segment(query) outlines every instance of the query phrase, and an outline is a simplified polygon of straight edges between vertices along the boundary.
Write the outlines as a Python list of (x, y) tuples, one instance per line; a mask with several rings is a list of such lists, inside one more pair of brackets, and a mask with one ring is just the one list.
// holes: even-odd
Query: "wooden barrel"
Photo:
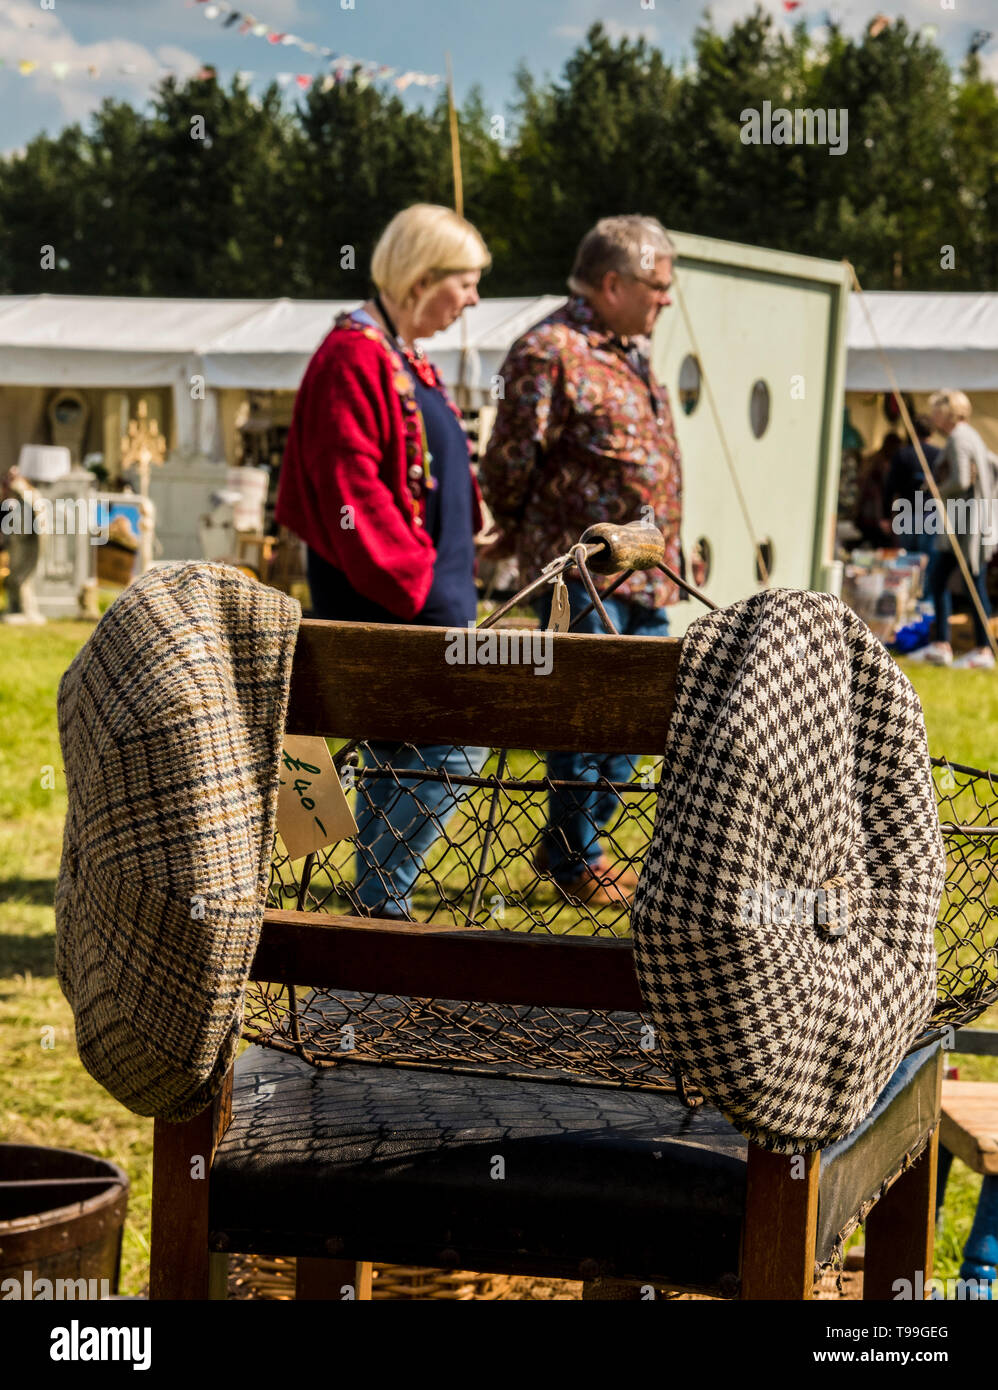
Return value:
[(108, 1161), (74, 1151), (19, 1144), (0, 1144), (0, 1298), (97, 1298), (117, 1293), (123, 1228), (127, 1207), (129, 1183), (125, 1172)]

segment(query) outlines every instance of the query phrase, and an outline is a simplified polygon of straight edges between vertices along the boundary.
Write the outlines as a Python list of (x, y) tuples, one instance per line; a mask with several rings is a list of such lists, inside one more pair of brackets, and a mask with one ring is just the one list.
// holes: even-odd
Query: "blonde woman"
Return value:
[[(988, 562), (995, 548), (991, 514), (998, 496), (993, 458), (979, 433), (968, 423), (973, 409), (967, 396), (959, 390), (939, 391), (930, 396), (929, 409), (933, 426), (948, 439), (939, 463), (940, 492), (944, 502), (960, 498), (971, 502), (968, 527), (958, 529), (958, 539), (970, 570), (985, 618), (991, 617), (986, 580)], [(958, 562), (947, 534), (941, 532), (932, 575), (932, 591), (936, 617), (936, 639), (926, 651), (926, 660), (936, 664), (990, 668), (995, 665), (987, 631), (972, 598), (971, 607), (976, 647), (954, 664), (949, 637), (951, 603), (948, 586)]]
[[(465, 627), (477, 617), (474, 535), (483, 527), (478, 485), (471, 471), (467, 435), (439, 374), (416, 345), (455, 322), (462, 312), (478, 302), (478, 282), (491, 259), (482, 237), (471, 224), (446, 207), (418, 204), (399, 213), (383, 232), (372, 257), (373, 296), (359, 309), (339, 317), (311, 360), (298, 391), (278, 491), (275, 518), (306, 541), (313, 614), (324, 619)], [(422, 859), (456, 800), (444, 780), (418, 783), (386, 777), (368, 780), (358, 811), (358, 905), (373, 916), (410, 916), (410, 892)], [(485, 760), (485, 749), (372, 745), (368, 765), (476, 774)]]

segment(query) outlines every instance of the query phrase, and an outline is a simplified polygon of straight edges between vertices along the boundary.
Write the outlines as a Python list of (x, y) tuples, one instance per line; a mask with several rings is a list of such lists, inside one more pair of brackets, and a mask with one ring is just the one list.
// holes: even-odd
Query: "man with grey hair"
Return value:
[[(665, 538), (665, 561), (680, 571), (681, 464), (667, 395), (650, 370), (648, 340), (660, 311), (669, 304), (674, 246), (662, 224), (650, 216), (630, 215), (602, 219), (581, 241), (569, 281), (570, 301), (514, 343), (503, 366), (496, 421), (479, 471), (482, 490), (501, 534), (491, 554), (517, 556), (522, 584), (532, 581), (551, 560), (568, 551), (587, 527), (600, 522), (642, 522), (657, 527)], [(597, 838), (620, 805), (615, 793), (595, 789), (599, 781), (629, 781), (635, 766), (631, 758), (552, 753), (547, 760), (551, 779), (593, 783), (593, 791), (555, 790), (550, 797), (549, 824), (535, 862), (540, 871), (551, 874), (568, 898), (598, 904), (624, 904), (637, 882), (634, 873), (611, 865)], [(669, 634), (667, 607), (679, 600), (678, 588), (660, 571), (637, 573), (604, 602), (620, 634), (661, 636)], [(581, 581), (567, 584), (573, 618), (590, 602)], [(594, 611), (574, 631), (602, 632)], [(551, 590), (536, 604), (542, 623), (548, 620)], [(604, 591), (613, 580), (597, 578), (597, 587)]]

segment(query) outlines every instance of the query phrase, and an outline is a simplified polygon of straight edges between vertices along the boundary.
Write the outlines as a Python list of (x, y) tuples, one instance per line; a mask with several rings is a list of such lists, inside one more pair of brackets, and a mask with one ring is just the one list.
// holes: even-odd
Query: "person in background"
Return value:
[[(912, 513), (916, 512), (916, 493), (925, 492), (924, 503), (929, 501), (931, 494), (927, 486), (921, 462), (913, 441), (909, 439), (896, 453), (890, 463), (884, 493), (884, 508), (887, 515), (892, 516), (895, 501), (906, 501), (911, 505)], [(937, 535), (924, 527), (918, 534), (903, 537), (904, 549), (927, 555), (928, 561), (923, 580), (923, 593), (931, 596), (934, 565), (934, 558), (937, 553)], [(928, 442), (933, 432), (931, 420), (926, 415), (917, 415), (913, 421), (914, 432), (921, 445), (922, 451), (933, 478), (938, 482), (938, 467), (944, 450)]]
[[(939, 485), (944, 504), (956, 498), (971, 502), (967, 530), (957, 529), (957, 541), (961, 546), (986, 620), (991, 613), (986, 580), (988, 563), (998, 540), (991, 522), (998, 499), (998, 479), (994, 459), (977, 430), (968, 423), (973, 410), (969, 399), (962, 391), (939, 391), (930, 396), (929, 405), (933, 425), (947, 440), (939, 466)], [(987, 628), (971, 596), (971, 610), (976, 647), (954, 663), (950, 639), (951, 602), (948, 585), (958, 562), (948, 533), (940, 533), (933, 575), (933, 599), (936, 617), (936, 639), (926, 650), (925, 660), (935, 664), (974, 668), (993, 668), (995, 663)]]
[(854, 522), (862, 534), (862, 543), (875, 549), (893, 545), (890, 512), (885, 506), (885, 495), (889, 473), (894, 458), (901, 446), (900, 436), (892, 430), (885, 434), (879, 447), (862, 463), (858, 483), (858, 494)]
[[(483, 492), (501, 536), (491, 553), (517, 555), (522, 585), (533, 581), (550, 561), (570, 550), (585, 529), (597, 522), (646, 522), (664, 533), (666, 563), (680, 572), (681, 464), (668, 397), (649, 367), (649, 337), (660, 312), (670, 303), (674, 244), (656, 218), (631, 215), (603, 219), (582, 239), (568, 283), (572, 298), (513, 345), (504, 364), (496, 421), (479, 469)], [(597, 904), (624, 904), (636, 885), (635, 873), (610, 861), (598, 839), (619, 807), (618, 795), (596, 783), (630, 780), (636, 765), (630, 758), (551, 752), (547, 761), (551, 779), (591, 784), (593, 791), (551, 790), (548, 825), (534, 861), (537, 871), (552, 876), (566, 898)], [(664, 637), (669, 631), (667, 607), (679, 599), (679, 589), (659, 571), (637, 573), (605, 602), (620, 634)], [(567, 583), (572, 618), (590, 603), (581, 580)], [(603, 633), (594, 610), (573, 632)], [(551, 589), (535, 604), (542, 626), (549, 621)], [(613, 581), (597, 578), (598, 590)]]
[[(483, 528), (480, 498), (461, 418), (439, 375), (416, 344), (453, 324), (465, 309), (478, 303), (478, 279), (491, 260), (482, 237), (471, 224), (446, 207), (417, 203), (396, 215), (382, 234), (372, 257), (373, 296), (359, 309), (339, 317), (309, 363), (297, 395), (280, 478), (274, 517), (305, 540), (313, 615), (319, 618), (368, 623), (400, 623), (464, 628), (476, 620), (475, 535)], [(423, 861), (462, 792), (449, 791), (446, 780), (415, 781), (387, 776), (368, 779), (358, 806), (357, 898), (362, 910), (375, 916), (403, 918), (411, 916), (411, 889)], [(366, 767), (475, 775), (482, 769), (488, 749), (372, 743), (364, 755)]]
[[(885, 511), (890, 516), (894, 500), (905, 499), (914, 507), (916, 493), (927, 488), (921, 462), (913, 442), (909, 442), (898, 449), (890, 461), (885, 485), (884, 500)], [(932, 423), (926, 415), (917, 415), (913, 421), (914, 431), (922, 447), (922, 451), (933, 477), (937, 481), (938, 463), (944, 453), (941, 448), (928, 442), (933, 432)], [(935, 539), (930, 536), (914, 537), (912, 543)], [(932, 553), (923, 546), (920, 553)]]

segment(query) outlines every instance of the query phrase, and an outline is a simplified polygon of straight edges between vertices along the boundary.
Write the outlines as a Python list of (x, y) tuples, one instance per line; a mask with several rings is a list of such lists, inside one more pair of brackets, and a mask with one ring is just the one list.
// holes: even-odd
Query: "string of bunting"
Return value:
[[(440, 76), (419, 71), (406, 70), (353, 57), (275, 29), (248, 12), (238, 10), (224, 0), (188, 0), (188, 5), (197, 4), (206, 18), (212, 20), (223, 17), (222, 28), (244, 36), (250, 35), (266, 39), (270, 44), (297, 48), (328, 63), (330, 70), (323, 74), (279, 72), (274, 77), (281, 88), (293, 83), (305, 91), (315, 83), (325, 91), (335, 84), (353, 79), (362, 87), (378, 80), (390, 81), (400, 92), (411, 86), (433, 87), (444, 79)], [(92, 80), (100, 77), (102, 69), (99, 64), (58, 60), (46, 62), (25, 58), (6, 60), (0, 56), (0, 68), (16, 69), (23, 77), (38, 73), (49, 73), (59, 81), (65, 80), (71, 72), (86, 72)], [(113, 71), (121, 75), (134, 75), (140, 70), (137, 64), (120, 64)], [(196, 74), (197, 79), (206, 80), (217, 75), (214, 67), (205, 64)], [(240, 69), (236, 75), (246, 82), (263, 74)], [(161, 75), (178, 74), (175, 68), (163, 65)]]
[[(325, 46), (304, 40), (294, 34), (278, 30), (249, 12), (237, 9), (225, 0), (195, 0), (205, 18), (212, 21), (221, 18), (221, 27), (243, 37), (250, 36), (266, 39), (271, 45), (290, 46), (328, 61), (334, 69), (330, 75), (335, 83), (353, 76), (364, 85), (376, 80), (390, 80), (399, 91), (411, 86), (434, 86), (443, 80), (441, 76), (413, 70), (401, 71), (397, 68), (337, 53)], [(307, 74), (280, 74), (278, 79), (294, 77), (299, 86), (308, 87), (313, 79)], [(323, 85), (329, 86), (328, 77)]]

